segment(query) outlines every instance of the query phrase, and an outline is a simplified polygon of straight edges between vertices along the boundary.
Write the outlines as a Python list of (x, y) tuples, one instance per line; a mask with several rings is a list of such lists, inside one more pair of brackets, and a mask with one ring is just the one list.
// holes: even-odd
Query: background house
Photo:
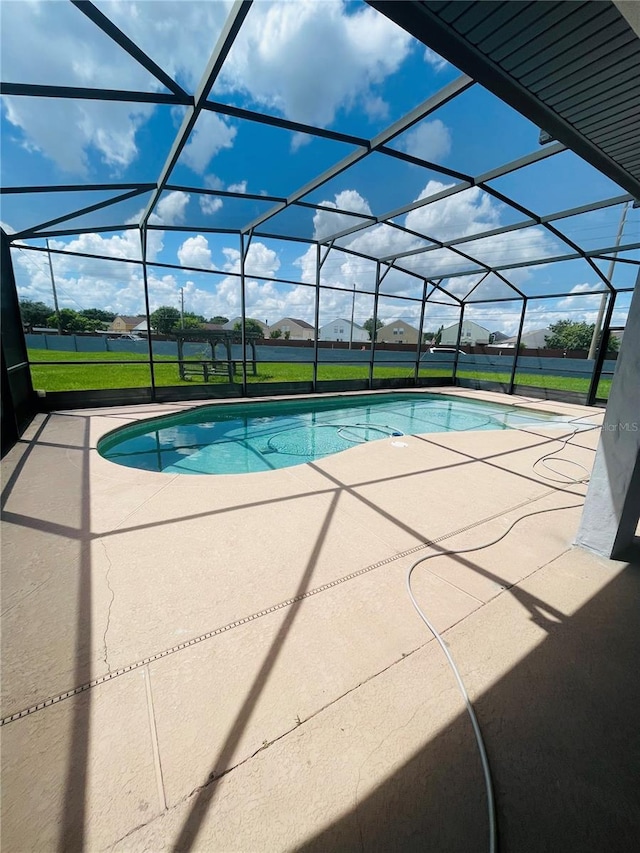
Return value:
[[(478, 344), (488, 344), (490, 339), (490, 334), (489, 330), (470, 320), (464, 320), (462, 324), (462, 331), (460, 337), (460, 345), (465, 345), (474, 346)], [(458, 335), (459, 323), (455, 323), (443, 329), (441, 334), (440, 345), (451, 345), (455, 346), (458, 340)]]
[(146, 321), (144, 315), (131, 316), (123, 315), (117, 315), (109, 326), (108, 331), (116, 333), (128, 333), (133, 331), (142, 321)]
[(318, 340), (323, 341), (341, 341), (364, 342), (369, 342), (369, 333), (363, 327), (342, 318), (337, 318), (325, 324), (319, 329)]
[(392, 320), (379, 329), (376, 335), (376, 341), (380, 343), (394, 343), (417, 344), (418, 340), (418, 330), (414, 327), (402, 320)]
[(290, 340), (315, 340), (315, 328), (304, 320), (294, 318), (284, 317), (269, 327), (269, 334), (279, 330), (282, 338), (287, 338), (287, 332)]
[[(550, 328), (544, 328), (523, 332), (521, 339), (521, 348), (542, 349), (547, 348), (546, 337), (551, 335)], [(494, 341), (492, 346), (498, 346), (502, 348), (515, 348), (517, 341), (517, 336), (507, 337), (500, 341)]]

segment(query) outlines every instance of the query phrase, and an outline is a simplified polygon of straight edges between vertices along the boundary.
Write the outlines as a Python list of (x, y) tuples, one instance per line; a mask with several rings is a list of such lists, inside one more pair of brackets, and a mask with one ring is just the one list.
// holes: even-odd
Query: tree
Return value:
[(270, 338), (272, 339), (276, 339), (281, 338), (282, 334), (281, 330), (279, 329), (275, 329), (270, 332)]
[(290, 330), (286, 330), (284, 333), (284, 340), (289, 340), (291, 335)]
[[(258, 337), (262, 338), (264, 335), (263, 327), (255, 320), (250, 318), (246, 318), (245, 323), (245, 335), (251, 337)], [(239, 321), (234, 324), (233, 331), (241, 331), (241, 324)]]
[[(71, 333), (91, 331), (95, 331), (97, 323), (98, 329), (102, 325), (100, 321), (90, 320), (85, 317), (81, 314), (72, 309), (64, 308), (59, 311), (59, 321), (60, 327), (63, 332)], [(52, 328), (58, 327), (58, 316), (54, 313), (47, 318), (47, 325)]]
[(175, 308), (171, 306), (161, 306), (150, 315), (151, 325), (154, 330), (160, 334), (169, 335), (174, 329), (179, 326), (180, 318), (180, 312)]
[(90, 320), (100, 321), (102, 323), (110, 323), (114, 320), (116, 315), (112, 312), (97, 308), (91, 308), (87, 309), (83, 309), (78, 313)]
[(443, 329), (443, 325), (441, 325), (436, 333), (434, 340), (434, 345), (439, 345), (441, 341)]
[(179, 327), (186, 329), (203, 329), (203, 323), (198, 316), (191, 314), (185, 313), (183, 319), (179, 323)]
[[(575, 350), (589, 350), (594, 331), (595, 325), (584, 322), (577, 322), (565, 319), (549, 326), (550, 335), (545, 336), (546, 345), (552, 349)], [(617, 351), (620, 343), (616, 337), (610, 335), (608, 345), (608, 351)]]
[[(369, 340), (373, 340), (374, 335), (372, 334), (373, 330), (373, 318), (371, 317), (363, 323), (363, 327), (369, 334)], [(384, 324), (378, 319), (376, 319), (376, 323), (375, 330), (377, 334), (378, 329), (382, 328)]]
[[(20, 301), (19, 306), (23, 324), (29, 327), (44, 327), (48, 325), (49, 317), (53, 312), (53, 308), (40, 301), (34, 301), (26, 299)], [(57, 327), (57, 321), (54, 321), (52, 328)]]
[(221, 315), (216, 315), (210, 319), (210, 323), (219, 325), (223, 325), (229, 322), (229, 318), (225, 317)]

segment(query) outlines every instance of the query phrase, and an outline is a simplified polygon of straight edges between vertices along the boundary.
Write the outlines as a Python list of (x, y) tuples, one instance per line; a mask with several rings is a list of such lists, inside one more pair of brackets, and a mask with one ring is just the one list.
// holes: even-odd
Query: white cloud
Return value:
[(243, 194), (247, 192), (247, 180), (244, 180), (233, 184), (229, 184), (227, 188), (228, 192), (233, 192)]
[[(150, 74), (74, 9), (57, 3), (15, 2), (3, 17), (2, 38), (3, 78), (24, 82), (94, 87), (105, 86), (117, 89), (140, 89), (149, 91), (161, 86)], [(103, 162), (117, 172), (131, 163), (138, 154), (135, 139), (137, 129), (153, 113), (153, 105), (58, 99), (11, 98), (5, 98), (4, 107), (8, 121), (24, 133), (23, 146), (29, 150), (39, 150), (66, 172), (82, 176), (88, 174), (89, 152), (96, 151)]]
[[(315, 211), (313, 219), (314, 229), (314, 239), (323, 239), (342, 230), (361, 223), (362, 219), (341, 213), (333, 213), (329, 211), (320, 209)], [(367, 201), (356, 190), (345, 190), (335, 196), (335, 201), (323, 201), (319, 203), (324, 207), (352, 211), (356, 213), (371, 215), (371, 210)]]
[(209, 174), (204, 176), (204, 183), (206, 188), (213, 190), (224, 190), (224, 183), (219, 177), (214, 174)]
[(223, 202), (221, 198), (208, 195), (201, 195), (199, 198), (199, 205), (202, 212), (206, 215), (213, 215), (223, 207)]
[[(595, 290), (605, 290), (605, 286), (600, 280), (595, 284), (586, 282), (577, 284), (571, 287), (568, 293), (577, 295), (589, 293)], [(599, 296), (595, 298), (599, 299)]]
[(292, 153), (296, 153), (299, 149), (311, 143), (314, 137), (309, 134), (299, 132), (293, 134), (290, 145)]
[(451, 151), (451, 135), (447, 126), (439, 118), (432, 121), (422, 123), (407, 132), (402, 139), (402, 149), (413, 156), (432, 162), (442, 162)]
[(380, 97), (371, 95), (364, 99), (364, 109), (367, 115), (370, 120), (386, 120), (389, 115), (389, 104)]
[(135, 137), (138, 128), (151, 114), (153, 107), (148, 105), (134, 105), (93, 101), (66, 101), (62, 99), (49, 99), (36, 103), (37, 99), (8, 97), (3, 100), (8, 121), (23, 131), (25, 138), (23, 145), (28, 150), (38, 150), (55, 162), (63, 171), (80, 176), (87, 176), (89, 172), (89, 151), (97, 151), (103, 163), (113, 168), (114, 176), (132, 163), (138, 154)]
[[(371, 89), (396, 70), (410, 50), (410, 36), (368, 7), (352, 13), (341, 0), (330, 0), (321, 4), (307, 0), (297, 3), (255, 4), (239, 39), (227, 61), (219, 84), (222, 89), (244, 92), (250, 100), (304, 121), (330, 124), (339, 109), (349, 109), (359, 102), (371, 116), (383, 117), (388, 106)], [(161, 89), (157, 81), (74, 10), (60, 14), (60, 4), (24, 2), (12, 8), (12, 27), (3, 46), (3, 65), (11, 68), (13, 79), (120, 88)], [(8, 120), (24, 132), (23, 146), (51, 158), (62, 170), (85, 176), (90, 172), (90, 155), (93, 150), (115, 173), (124, 170), (138, 157), (137, 132), (154, 111), (153, 105), (55, 101), (38, 104), (30, 99), (8, 99), (5, 108)], [(232, 3), (228, 2), (163, 5), (162, 16), (153, 3), (124, 4), (113, 0), (102, 0), (100, 7), (128, 35), (191, 91), (195, 88)], [(233, 145), (237, 129), (216, 115), (203, 114), (183, 154), (184, 162), (196, 172), (203, 173), (216, 153)], [(293, 152), (308, 139), (298, 134), (292, 139)], [(315, 96), (307, 96), (311, 85)]]
[[(277, 254), (274, 250), (267, 247), (264, 243), (257, 241), (250, 244), (245, 261), (245, 271), (246, 275), (273, 277), (280, 267), (280, 261)], [(224, 248), (223, 253), (227, 259), (223, 269), (229, 272), (240, 273), (240, 252), (234, 248)]]
[(182, 266), (200, 268), (210, 270), (215, 270), (216, 268), (212, 261), (212, 254), (207, 240), (202, 234), (197, 236), (188, 238), (182, 243), (177, 252), (178, 260)]
[(124, 3), (119, 0), (100, 0), (100, 9), (171, 76), (191, 91), (195, 90), (232, 4), (229, 0), (218, 0), (214, 2), (202, 2), (158, 3), (148, 2)]
[[(474, 187), (412, 210), (399, 223), (420, 234), (443, 241), (486, 231), (500, 225), (501, 209), (489, 195)], [(524, 229), (507, 235), (479, 239), (463, 245), (462, 250), (474, 255), (473, 247), (481, 257), (490, 257), (493, 264), (532, 260), (550, 252), (549, 239), (543, 232)], [(426, 245), (420, 238), (379, 222), (339, 239), (337, 245), (349, 248), (374, 258), (397, 254)], [(436, 249), (397, 260), (398, 267), (428, 278), (440, 278), (454, 271), (462, 271), (470, 266), (468, 261), (449, 249)], [(322, 282), (349, 288), (354, 281), (358, 287), (372, 289), (372, 263), (344, 254), (341, 262), (323, 266)], [(314, 236), (321, 239), (361, 221), (347, 215), (318, 210), (314, 217)], [(322, 206), (337, 207), (362, 213), (370, 213), (368, 201), (355, 190), (347, 190), (335, 197), (335, 201), (324, 201)], [(406, 274), (392, 269), (385, 278), (385, 290), (391, 295), (416, 295), (416, 284), (410, 282)], [(296, 262), (301, 270), (301, 279), (309, 283), (315, 282), (315, 247), (310, 247)], [(496, 276), (489, 276), (481, 286), (484, 299), (505, 296), (506, 285)], [(470, 288), (469, 279), (450, 278), (442, 284), (453, 293), (461, 295)], [(430, 180), (419, 194), (417, 199), (426, 199), (448, 188), (446, 184)], [(526, 269), (508, 271), (504, 276), (516, 284), (531, 275)]]
[[(139, 260), (141, 256), (140, 234), (137, 229), (132, 229), (107, 237), (94, 233), (83, 234), (69, 241), (57, 240), (50, 240), (51, 247), (75, 253), (95, 254), (118, 260)], [(89, 259), (67, 259), (60, 255), (60, 263), (75, 264), (84, 264)], [(111, 268), (107, 260), (107, 268)]]
[(357, 101), (370, 98), (371, 88), (396, 71), (410, 50), (411, 40), (408, 34), (371, 8), (365, 7), (349, 15), (342, 0), (329, 0), (319, 3), (314, 0), (299, 0), (299, 2), (254, 4), (223, 71), (217, 90), (242, 91), (253, 101), (297, 121), (324, 126), (331, 124), (338, 110), (351, 108)]
[(222, 118), (211, 112), (204, 112), (199, 117), (197, 122), (183, 151), (181, 160), (194, 171), (199, 174), (204, 174), (211, 160), (220, 150), (232, 147), (237, 132), (236, 128), (227, 124)]
[[(231, 52), (214, 91), (243, 93), (249, 102), (304, 122), (326, 126), (332, 123), (338, 111), (361, 106), (373, 117), (382, 118), (387, 107), (374, 88), (397, 70), (413, 46), (409, 34), (369, 7), (353, 9), (341, 0), (302, 0), (298, 2), (255, 3)], [(161, 91), (161, 84), (70, 5), (34, 1), (11, 4), (11, 14), (4, 17), (2, 55), (7, 78), (27, 82)], [(9, 122), (23, 132), (19, 143), (29, 150), (40, 151), (65, 172), (83, 176), (90, 174), (92, 151), (115, 173), (124, 171), (138, 156), (138, 131), (156, 109), (155, 105), (57, 99), (49, 101), (8, 97), (4, 107)], [(193, 93), (231, 7), (229, 0), (206, 3), (155, 4), (150, 2), (129, 3), (101, 0), (100, 9), (173, 77)], [(197, 173), (203, 173), (216, 152), (233, 146), (237, 129), (215, 114), (203, 114), (183, 154), (184, 162)], [(293, 137), (292, 151), (299, 149), (303, 138)]]
[(182, 191), (173, 191), (161, 197), (156, 207), (155, 212), (160, 220), (158, 224), (175, 225), (180, 224), (184, 221), (186, 208), (190, 199), (190, 195)]
[(424, 54), (424, 60), (437, 72), (444, 70), (449, 64), (447, 60), (446, 60), (434, 51), (426, 46)]

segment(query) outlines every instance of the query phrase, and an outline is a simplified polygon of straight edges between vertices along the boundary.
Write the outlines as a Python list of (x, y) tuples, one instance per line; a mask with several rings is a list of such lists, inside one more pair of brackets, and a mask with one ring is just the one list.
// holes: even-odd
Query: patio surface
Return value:
[[(95, 449), (99, 437), (118, 425), (182, 408), (175, 404), (62, 412), (39, 416), (3, 462), (2, 663), (2, 850), (158, 851), (395, 850), (472, 851), (488, 849), (485, 794), (472, 730), (445, 657), (412, 608), (405, 589), (406, 569), (420, 556), (439, 553), (414, 572), (414, 593), (451, 648), (476, 707), (495, 775), (501, 850), (629, 850), (640, 833), (640, 808), (634, 787), (640, 754), (637, 730), (640, 584), (637, 564), (606, 561), (572, 547), (586, 486), (551, 483), (532, 464), (573, 434), (573, 427), (405, 436), (406, 448), (381, 440), (299, 467), (248, 475), (184, 476), (137, 471), (106, 462)], [(603, 420), (603, 411), (495, 394), (443, 389), (453, 393)], [(591, 468), (599, 434), (599, 429), (577, 433), (560, 455)], [(461, 556), (441, 551), (478, 548)], [(521, 519), (503, 539), (485, 547)]]

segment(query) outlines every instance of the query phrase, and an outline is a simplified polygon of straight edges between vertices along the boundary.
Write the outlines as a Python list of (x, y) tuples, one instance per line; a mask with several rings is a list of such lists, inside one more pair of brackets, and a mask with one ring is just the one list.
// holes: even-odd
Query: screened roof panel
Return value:
[[(304, 124), (369, 138), (416, 106), (460, 73), (389, 20), (364, 3), (327, 3), (255, 2), (252, 6), (242, 28), (227, 57), (210, 95), (210, 100), (254, 110)], [(415, 82), (409, 87), (404, 84), (409, 76)]]
[[(101, 256), (98, 260), (105, 258), (108, 263), (112, 260), (127, 260), (136, 261), (141, 260), (141, 248), (140, 233), (137, 227), (133, 226), (126, 229), (118, 229), (112, 228), (100, 232), (76, 233), (62, 235), (58, 234), (49, 238), (49, 244), (52, 254), (56, 254), (55, 250), (69, 254), (93, 254)], [(46, 236), (25, 240), (27, 246), (45, 247)]]
[(137, 224), (147, 203), (151, 197), (151, 192), (146, 192), (137, 196), (120, 201), (95, 211), (70, 217), (62, 222), (43, 229), (39, 233), (45, 234), (50, 233), (55, 233), (60, 230), (68, 230), (88, 228), (112, 227), (116, 228), (128, 224)]
[(419, 236), (385, 222), (380, 222), (366, 227), (336, 240), (336, 244), (345, 246), (374, 258), (381, 259), (407, 251), (415, 251), (437, 245)]
[(186, 223), (192, 228), (219, 228), (239, 230), (247, 223), (271, 209), (274, 201), (238, 196), (223, 196), (193, 191), (188, 192), (180, 190), (164, 190), (154, 211), (164, 220), (162, 213), (165, 208), (170, 210), (174, 203), (171, 201), (177, 197), (179, 203), (184, 200), (184, 207), (181, 212), (178, 224)]
[(31, 3), (27, 2), (3, 3), (0, 39), (2, 59), (2, 79), (7, 82), (81, 87), (122, 89), (130, 91), (168, 92), (161, 82), (70, 3), (58, 2)]
[(154, 0), (150, 2), (135, 3), (128, 0), (117, 2), (110, 0), (94, 0), (94, 5), (188, 92), (193, 92), (206, 67), (212, 50), (223, 27), (230, 4), (225, 2), (183, 2), (177, 3), (172, 0)]
[(562, 219), (554, 222), (555, 227), (565, 235), (586, 250), (592, 251), (602, 248), (607, 249), (615, 246), (619, 231), (622, 244), (640, 241), (640, 209), (634, 209), (630, 203), (584, 213)]
[(200, 114), (170, 178), (171, 182), (197, 187), (232, 191), (238, 187), (244, 187), (249, 193), (288, 196), (325, 169), (332, 166), (354, 150), (354, 146), (333, 140), (305, 135), (303, 139), (295, 132), (249, 120), (232, 118), (206, 110)]
[(333, 248), (328, 253), (323, 249), (322, 257), (325, 258), (321, 268), (321, 284), (344, 289), (374, 291), (376, 283), (376, 262), (370, 259), (361, 257)]
[[(256, 227), (256, 233), (285, 238), (295, 238), (310, 241), (314, 240), (315, 227), (314, 220), (317, 215), (313, 209), (290, 206), (282, 209)], [(276, 203), (273, 207), (278, 208)]]
[(426, 308), (430, 302), (435, 304), (440, 303), (446, 306), (450, 306), (459, 309), (460, 303), (460, 297), (450, 285), (452, 280), (443, 280), (441, 279), (429, 284), (431, 289), (433, 283), (439, 285), (433, 290), (428, 290)]
[(498, 267), (569, 254), (574, 254), (574, 250), (542, 226), (535, 226), (463, 243), (459, 246), (460, 250), (490, 267)]
[(114, 190), (107, 191), (52, 192), (36, 193), (3, 193), (1, 197), (2, 220), (11, 226), (15, 232), (20, 232), (37, 226), (61, 217), (71, 217), (79, 210), (98, 203), (112, 199), (125, 192), (125, 190), (118, 191)]
[[(316, 208), (314, 215), (314, 239), (321, 241), (334, 237), (344, 231), (355, 229), (359, 233), (362, 228), (370, 228), (373, 221), (372, 217), (365, 214), (358, 215), (346, 213), (336, 210), (331, 210), (328, 205)], [(354, 239), (354, 235), (346, 235), (336, 241), (340, 244), (349, 245)]]
[(446, 279), (442, 281), (443, 286), (452, 294), (462, 300), (487, 277), (487, 272), (483, 272), (469, 275)]
[(378, 152), (373, 152), (326, 182), (303, 197), (304, 202), (319, 204), (332, 203), (343, 209), (382, 216), (399, 207), (417, 200), (422, 194), (435, 192), (456, 182), (434, 171), (402, 161)]
[(380, 293), (413, 298), (422, 300), (424, 291), (424, 281), (418, 277), (410, 275), (399, 269), (391, 268), (381, 281), (380, 289)]
[(514, 269), (504, 273), (526, 296), (542, 296), (546, 294), (562, 294), (574, 292), (578, 294), (607, 290), (606, 285), (589, 264), (584, 259), (574, 259)]
[[(438, 241), (448, 242), (505, 226), (521, 222), (523, 218), (523, 214), (477, 187), (471, 187), (441, 199), (422, 205), (391, 221)], [(427, 198), (438, 190), (438, 186), (428, 188), (422, 197)], [(459, 249), (466, 251), (462, 243)]]
[(176, 129), (173, 107), (162, 105), (36, 97), (3, 97), (3, 111), (0, 131), (2, 186), (53, 186), (71, 184), (102, 184), (130, 182), (155, 183), (171, 146)]
[[(484, 88), (476, 84), (449, 102), (389, 143), (390, 147), (451, 168), (470, 176), (476, 176), (539, 149), (539, 128)], [(477, 144), (469, 144), (470, 137), (475, 140)]]
[(558, 154), (491, 181), (487, 184), (527, 208), (541, 215), (613, 197), (620, 194), (620, 187), (570, 151), (564, 151)]
[(472, 288), (465, 298), (465, 303), (484, 302), (495, 300), (518, 298), (518, 293), (507, 283), (501, 280), (494, 274), (491, 274), (484, 279), (480, 281), (476, 287)]
[(599, 259), (594, 259), (594, 263), (611, 282), (615, 289), (624, 289), (629, 288), (633, 289), (637, 281), (640, 268), (640, 249), (633, 252), (619, 253), (618, 258), (628, 258), (637, 261), (639, 265), (620, 262), (612, 263), (613, 256), (605, 260)]
[(481, 263), (461, 256), (448, 249), (438, 249), (436, 250), (400, 258), (396, 263), (396, 267), (416, 273), (430, 279), (445, 278), (453, 274), (484, 270)]

